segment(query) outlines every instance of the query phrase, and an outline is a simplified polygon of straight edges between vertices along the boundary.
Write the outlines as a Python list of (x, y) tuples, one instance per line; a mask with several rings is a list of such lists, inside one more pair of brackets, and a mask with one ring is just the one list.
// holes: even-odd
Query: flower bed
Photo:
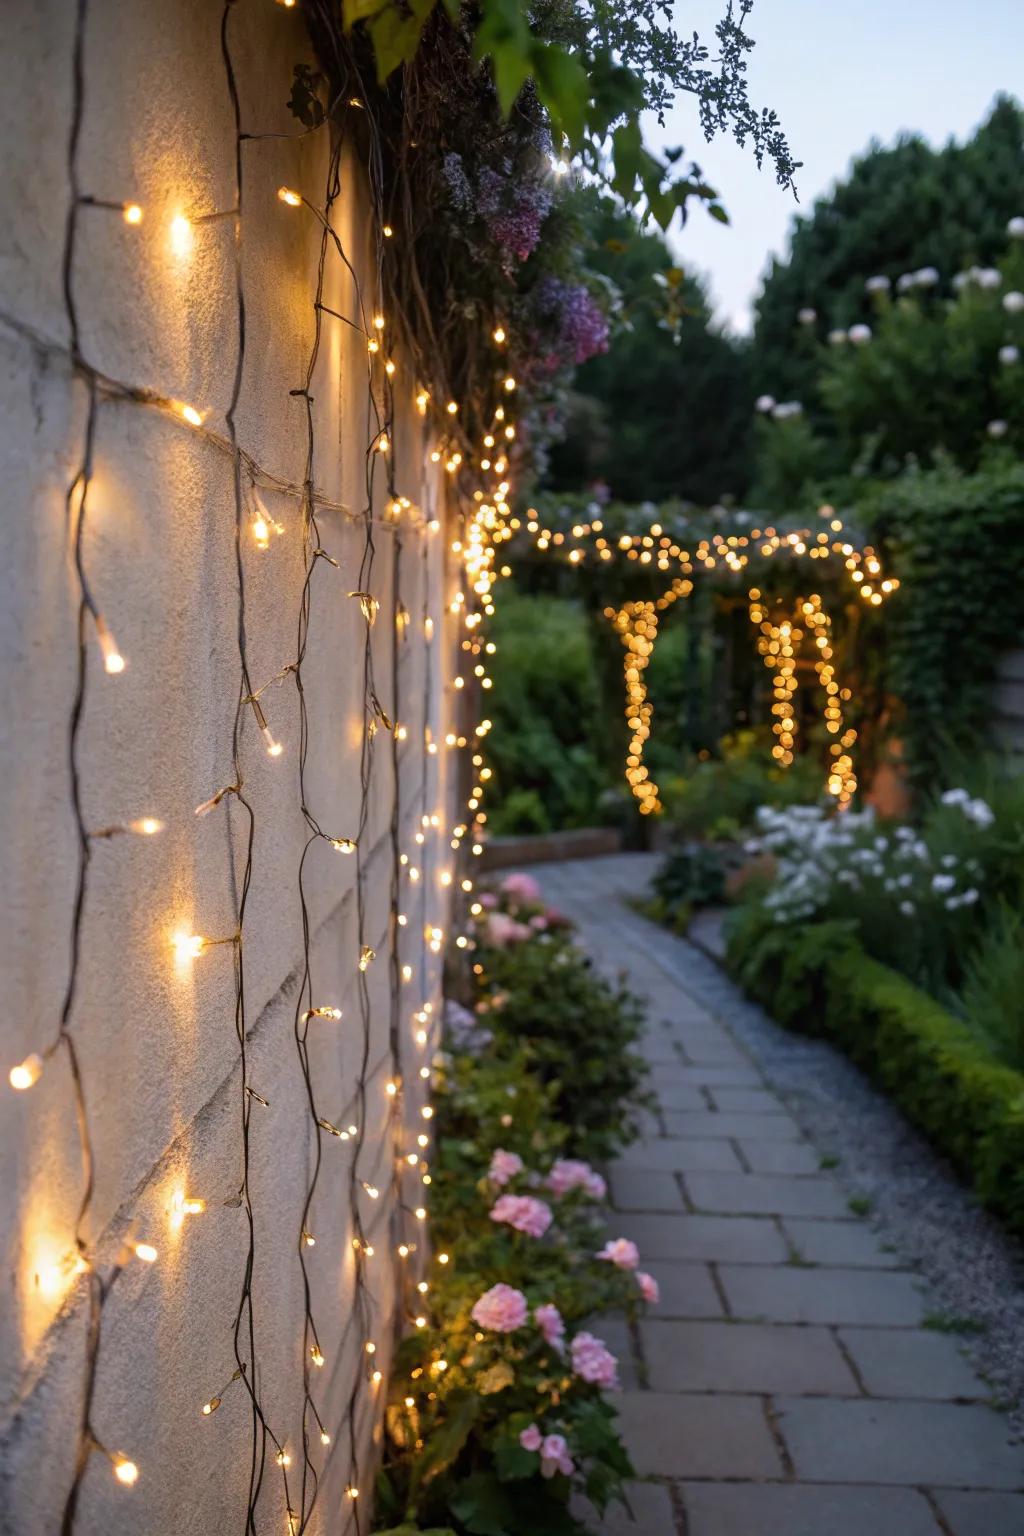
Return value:
[[(597, 979), (574, 944), (566, 920), (544, 908), (530, 879), (510, 875), (493, 897), (477, 902), (478, 939), (468, 1003), (448, 1002), (437, 1106), (438, 1145), (433, 1177), (432, 1234), (436, 1249), (428, 1283), (429, 1311), (400, 1345), (392, 1378), (386, 1456), (377, 1487), (377, 1513), (392, 1535), (427, 1530), (464, 1536), (567, 1536), (587, 1530), (576, 1494), (602, 1511), (633, 1472), (615, 1428), (616, 1361), (593, 1319), (617, 1311), (634, 1318), (658, 1293), (632, 1241), (607, 1236), (600, 1217), (606, 1182), (587, 1159), (616, 1150), (632, 1135), (630, 1115), (643, 1094), (632, 1044), (641, 1016), (635, 999)], [(588, 1006), (601, 1012), (601, 1074), (596, 1078), (589, 1051), (556, 1050), (559, 1018), (577, 1019)], [(589, 1095), (588, 1113), (577, 1120), (564, 1111)]]

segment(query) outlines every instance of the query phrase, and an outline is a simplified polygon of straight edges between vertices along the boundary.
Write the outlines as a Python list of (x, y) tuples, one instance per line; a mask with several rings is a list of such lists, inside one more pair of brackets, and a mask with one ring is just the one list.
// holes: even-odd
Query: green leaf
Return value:
[(498, 1477), (503, 1481), (512, 1481), (533, 1475), (537, 1472), (539, 1464), (537, 1453), (526, 1450), (519, 1443), (517, 1439), (503, 1439), (494, 1446), (494, 1460)]
[(511, 1497), (492, 1473), (478, 1471), (462, 1482), (450, 1500), (451, 1510), (473, 1536), (506, 1536), (519, 1523)]
[(394, 6), (389, 6), (368, 22), (368, 29), (373, 45), (379, 84), (384, 84), (394, 70), (414, 58), (418, 48), (426, 16), (404, 15)]
[(390, 0), (343, 0), (342, 12), (344, 28), (349, 30), (360, 21), (364, 21), (375, 15), (385, 7), (392, 8)]
[(456, 1459), (466, 1442), (479, 1413), (480, 1400), (476, 1393), (468, 1392), (455, 1392), (445, 1401), (446, 1417), (437, 1430), (431, 1434), (415, 1464), (411, 1481), (410, 1501), (419, 1486), (428, 1483)]
[(579, 59), (556, 45), (535, 43), (531, 51), (532, 72), (539, 97), (553, 118), (557, 144), (559, 132), (566, 134), (573, 148), (578, 145), (583, 136), (590, 90), (590, 84), (586, 69)]
[(726, 225), (730, 223), (729, 217), (727, 212), (723, 206), (717, 203), (710, 203), (707, 210), (710, 215), (719, 222)]

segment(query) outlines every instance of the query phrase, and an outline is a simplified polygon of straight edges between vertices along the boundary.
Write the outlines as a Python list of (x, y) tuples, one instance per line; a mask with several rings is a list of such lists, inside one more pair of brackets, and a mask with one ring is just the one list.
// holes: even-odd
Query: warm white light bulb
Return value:
[(27, 1090), (35, 1084), (41, 1074), (44, 1064), (43, 1057), (33, 1052), (21, 1063), (12, 1068), (9, 1073), (9, 1080), (12, 1087), (19, 1091)]
[(294, 207), (300, 206), (302, 202), (300, 194), (285, 186), (281, 186), (278, 190), (277, 195), (280, 200), (289, 206)]
[(129, 202), (124, 204), (123, 209), (123, 217), (125, 222), (130, 225), (135, 226), (139, 225), (142, 221), (143, 217), (143, 209), (137, 203)]
[(129, 1487), (134, 1485), (138, 1478), (139, 1472), (136, 1464), (123, 1456), (116, 1456), (113, 1460), (114, 1476), (124, 1485)]

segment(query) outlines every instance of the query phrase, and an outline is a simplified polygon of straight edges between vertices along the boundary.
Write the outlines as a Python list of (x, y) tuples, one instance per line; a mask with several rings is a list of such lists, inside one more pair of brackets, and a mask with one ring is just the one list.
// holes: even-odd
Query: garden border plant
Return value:
[(726, 965), (745, 990), (786, 1026), (833, 1040), (889, 1093), (907, 1116), (972, 1184), (981, 1202), (1003, 1217), (1012, 1230), (1024, 1236), (1024, 1075), (998, 1062), (982, 1040), (933, 998), (866, 953), (849, 924), (833, 922), (778, 926), (759, 908), (746, 908), (729, 927)]
[[(599, 1215), (606, 1182), (586, 1159), (610, 1154), (632, 1137), (631, 1113), (644, 1099), (638, 1059), (631, 1048), (642, 1019), (637, 999), (597, 978), (573, 942), (567, 920), (544, 906), (529, 876), (511, 875), (475, 903), (476, 939), (470, 975), (452, 978), (470, 1007), (453, 999), (446, 1005), (445, 1049), (438, 1060), (437, 1145), (432, 1177), (432, 1238), (436, 1247), (423, 1314), (398, 1347), (386, 1420), (389, 1442), (377, 1487), (377, 1514), (392, 1536), (576, 1536), (588, 1530), (576, 1495), (601, 1512), (634, 1474), (615, 1427), (615, 1409), (605, 1393), (617, 1384), (616, 1360), (587, 1320), (617, 1310), (632, 1318), (658, 1295), (656, 1282), (640, 1270), (634, 1243), (606, 1235)], [(560, 1018), (585, 1020), (588, 1010), (601, 1011), (601, 1075), (596, 1079), (584, 1051), (556, 1049)]]

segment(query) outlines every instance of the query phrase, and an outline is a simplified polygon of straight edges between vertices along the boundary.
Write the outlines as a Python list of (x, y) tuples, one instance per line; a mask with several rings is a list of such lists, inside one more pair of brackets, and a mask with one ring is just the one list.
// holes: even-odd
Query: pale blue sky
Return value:
[[(749, 58), (750, 100), (775, 108), (803, 169), (797, 174), (800, 204), (808, 209), (874, 136), (887, 144), (902, 130), (916, 130), (934, 144), (965, 136), (983, 117), (1000, 89), (1024, 99), (1024, 0), (757, 0), (747, 27), (757, 44)], [(728, 228), (712, 221), (696, 205), (687, 226), (672, 238), (682, 264), (707, 273), (720, 318), (737, 330), (749, 329), (750, 308), (770, 253), (783, 251), (795, 206), (791, 195), (778, 188), (767, 165), (759, 173), (751, 155), (722, 136), (705, 145), (691, 100), (682, 97), (662, 128), (653, 120), (647, 127), (653, 143), (683, 145), (721, 195), (733, 221)], [(724, 0), (676, 0), (676, 25), (684, 34), (695, 29), (710, 40)]]

